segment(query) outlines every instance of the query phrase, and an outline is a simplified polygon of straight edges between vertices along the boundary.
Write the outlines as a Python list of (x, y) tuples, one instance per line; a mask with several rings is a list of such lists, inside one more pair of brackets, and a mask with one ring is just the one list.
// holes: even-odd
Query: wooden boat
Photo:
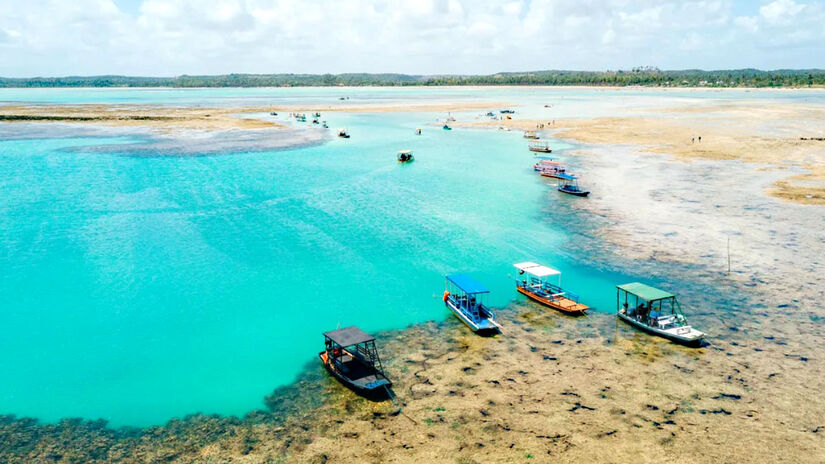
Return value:
[(501, 327), (496, 321), (495, 313), (485, 306), (482, 300), (484, 295), (489, 293), (488, 289), (467, 275), (462, 274), (446, 275), (446, 287), (443, 297), (446, 306), (466, 325), (475, 333), (492, 333), (499, 332)]
[(401, 163), (406, 163), (414, 161), (414, 158), (412, 150), (402, 150), (398, 152), (397, 153), (397, 161)]
[(500, 110), (500, 113), (503, 114), (513, 114), (516, 112), (513, 110), (508, 109), (507, 109)]
[(449, 125), (445, 124), (444, 124), (442, 128), (444, 130), (452, 130), (452, 129)]
[(316, 118), (315, 117), (312, 121), (313, 124), (319, 124), (319, 120)]
[(534, 164), (534, 170), (538, 172), (548, 169), (559, 172), (564, 172), (564, 164), (561, 162), (551, 158), (542, 158)]
[(278, 116), (278, 113), (276, 112), (271, 112), (270, 115), (274, 116)]
[(557, 189), (559, 191), (568, 194), (581, 197), (587, 197), (591, 192), (583, 190), (578, 186), (578, 177), (563, 173), (562, 173), (555, 176), (559, 181)]
[[(570, 315), (584, 315), (589, 307), (579, 302), (579, 296), (571, 292), (564, 290), (561, 286), (561, 272), (557, 270), (531, 262), (513, 264), (519, 271), (519, 277), (516, 281), (518, 291), (529, 298), (542, 304)], [(558, 285), (547, 282), (547, 277), (558, 276)]]
[(338, 137), (345, 138), (350, 138), (350, 136), (345, 128), (342, 128), (338, 130)]
[(385, 374), (374, 342), (374, 338), (357, 327), (352, 326), (324, 333), (325, 343), (325, 350), (319, 353), (319, 357), (327, 370), (340, 381), (353, 390), (366, 396), (389, 395), (388, 389), (392, 384)]
[(531, 139), (537, 139), (539, 138), (536, 132), (537, 131), (526, 130), (528, 131), (524, 131), (523, 136), (524, 138)]
[(548, 153), (552, 153), (552, 149), (549, 147), (549, 143), (546, 141), (534, 140), (529, 143), (528, 149), (533, 152)]
[(651, 334), (663, 337), (675, 342), (690, 346), (700, 346), (706, 334), (688, 325), (679, 303), (674, 294), (637, 282), (617, 286), (617, 317), (635, 327)]

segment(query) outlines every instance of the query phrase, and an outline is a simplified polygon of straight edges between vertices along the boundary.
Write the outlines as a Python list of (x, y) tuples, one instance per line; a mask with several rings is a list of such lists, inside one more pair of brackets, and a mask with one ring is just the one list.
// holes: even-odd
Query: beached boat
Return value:
[(539, 137), (536, 132), (537, 131), (528, 130), (526, 131), (524, 131), (523, 136), (524, 138), (531, 139), (538, 139)]
[(578, 187), (578, 177), (563, 173), (553, 176), (560, 180), (557, 189), (559, 191), (568, 194), (581, 197), (586, 197), (591, 193)]
[(338, 130), (338, 137), (345, 138), (350, 138), (350, 136), (347, 131), (346, 128), (342, 128)]
[(325, 350), (319, 353), (319, 357), (327, 370), (348, 387), (361, 394), (371, 396), (389, 394), (388, 389), (392, 384), (385, 374), (374, 342), (375, 338), (354, 326), (348, 327), (324, 333), (325, 345)]
[(528, 149), (533, 152), (548, 153), (552, 153), (552, 149), (549, 146), (549, 142), (540, 140), (533, 140), (528, 144)]
[(700, 346), (706, 334), (689, 326), (680, 305), (674, 294), (637, 282), (617, 286), (617, 315), (620, 319), (637, 328), (652, 334), (663, 337), (675, 342), (691, 346)]
[[(579, 295), (565, 290), (561, 286), (561, 272), (557, 270), (531, 262), (513, 264), (519, 271), (519, 277), (516, 281), (518, 291), (529, 298), (542, 304), (571, 315), (584, 315), (589, 306), (579, 303)], [(548, 278), (558, 276), (557, 284), (548, 283)]]
[(271, 112), (270, 115), (274, 116), (278, 116), (278, 113), (276, 112)]
[(503, 114), (513, 114), (516, 112), (513, 110), (508, 109), (507, 109), (500, 110), (500, 113)]
[(398, 152), (397, 153), (397, 161), (401, 163), (406, 163), (414, 161), (414, 158), (412, 150), (402, 150)]
[(452, 130), (452, 129), (449, 125), (445, 124), (444, 124), (442, 128), (444, 130)]
[(443, 297), (446, 306), (466, 325), (476, 333), (490, 333), (500, 331), (501, 326), (497, 323), (494, 312), (485, 306), (482, 300), (484, 295), (489, 293), (488, 289), (467, 275), (460, 274), (446, 276), (446, 287)]

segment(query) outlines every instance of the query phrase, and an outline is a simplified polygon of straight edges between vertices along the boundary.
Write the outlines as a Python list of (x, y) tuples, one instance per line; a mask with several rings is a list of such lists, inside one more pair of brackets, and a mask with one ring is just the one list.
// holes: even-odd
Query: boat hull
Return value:
[(552, 149), (546, 148), (537, 148), (529, 147), (529, 150), (533, 152), (546, 153), (552, 153)]
[(559, 187), (557, 190), (563, 193), (564, 193), (575, 196), (582, 197), (587, 197), (590, 193), (589, 191), (573, 190), (569, 190)]
[(531, 292), (519, 285), (517, 288), (518, 291), (527, 297), (539, 303), (557, 310), (566, 314), (576, 316), (585, 315), (589, 307), (583, 304), (581, 304), (567, 298), (558, 298), (557, 300), (553, 300), (543, 297)]
[(319, 353), (319, 358), (327, 371), (340, 382), (348, 388), (358, 394), (371, 399), (385, 399), (389, 395), (388, 390), (392, 384), (388, 379), (382, 378), (380, 382), (376, 382), (372, 385), (361, 385), (348, 378), (332, 366), (325, 350)]
[(479, 321), (474, 321), (471, 319), (452, 302), (450, 298), (446, 298), (445, 304), (450, 311), (469, 328), (474, 332), (479, 334), (486, 333), (500, 332), (499, 327), (490, 318)]
[(695, 347), (703, 346), (704, 335), (697, 337), (682, 337), (678, 335), (651, 327), (636, 320), (622, 313), (617, 313), (617, 317), (630, 325), (647, 333), (665, 338), (669, 340), (686, 346)]

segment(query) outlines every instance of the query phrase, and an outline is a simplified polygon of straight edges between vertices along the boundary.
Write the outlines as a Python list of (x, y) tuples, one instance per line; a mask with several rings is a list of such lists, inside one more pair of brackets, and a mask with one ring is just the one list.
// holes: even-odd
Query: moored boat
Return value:
[(559, 191), (568, 194), (581, 197), (587, 197), (591, 192), (584, 190), (579, 187), (577, 177), (564, 173), (553, 176), (560, 180), (557, 189)]
[(442, 128), (444, 130), (452, 130), (452, 129), (449, 125), (445, 124), (444, 124)]
[(548, 153), (552, 153), (552, 149), (549, 147), (549, 143), (546, 141), (538, 140), (534, 140), (529, 143), (528, 149), (533, 152)]
[(324, 333), (325, 345), (325, 350), (319, 353), (319, 357), (327, 370), (340, 381), (356, 392), (368, 396), (389, 395), (388, 389), (392, 384), (384, 372), (375, 344), (375, 338), (354, 326), (348, 327)]
[(342, 128), (338, 130), (338, 137), (345, 138), (350, 138), (350, 136), (347, 131), (346, 128)]
[(676, 296), (671, 293), (637, 282), (617, 286), (617, 317), (635, 327), (651, 334), (663, 337), (675, 342), (690, 346), (700, 346), (706, 334), (689, 326)]
[(497, 322), (494, 312), (483, 304), (483, 295), (490, 293), (487, 288), (467, 275), (462, 274), (446, 275), (446, 288), (443, 297), (446, 306), (466, 325), (475, 333), (492, 333), (500, 331), (501, 327)]
[(538, 139), (539, 137), (536, 132), (537, 131), (530, 130), (528, 130), (523, 132), (523, 137), (529, 139)]
[(397, 161), (401, 163), (406, 163), (414, 161), (414, 158), (412, 150), (402, 150), (398, 152), (397, 153)]
[[(557, 270), (531, 262), (513, 264), (519, 271), (520, 278), (516, 278), (517, 290), (524, 295), (533, 300), (552, 308), (571, 315), (584, 315), (589, 307), (579, 302), (579, 295), (565, 290), (561, 286), (561, 272)], [(547, 278), (558, 276), (558, 284), (549, 283)]]

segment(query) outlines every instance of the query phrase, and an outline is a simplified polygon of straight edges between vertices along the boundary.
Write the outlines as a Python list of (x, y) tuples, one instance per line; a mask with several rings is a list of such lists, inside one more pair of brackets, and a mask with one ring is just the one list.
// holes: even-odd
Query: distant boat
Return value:
[(444, 124), (442, 128), (444, 130), (452, 130), (452, 129), (449, 125), (445, 124)]
[(448, 114), (448, 118), (445, 120), (448, 122), (454, 122), (456, 121), (455, 118), (453, 118), (450, 114), (449, 112)]
[(495, 313), (482, 303), (482, 296), (489, 293), (488, 289), (467, 275), (460, 274), (446, 276), (446, 288), (443, 297), (446, 306), (466, 325), (475, 333), (488, 333), (500, 331), (501, 325), (497, 323)]
[(327, 128), (329, 127), (327, 123), (327, 121), (323, 121), (322, 126), (323, 128)]
[(350, 138), (350, 136), (345, 128), (342, 128), (338, 130), (338, 136), (342, 138)]
[(422, 130), (419, 128), (417, 128), (416, 131), (416, 135), (420, 135), (422, 134)]
[(344, 384), (358, 393), (363, 394), (367, 396), (389, 394), (388, 389), (392, 384), (384, 372), (375, 344), (375, 338), (354, 326), (344, 328), (324, 333), (325, 345), (325, 350), (319, 353), (319, 357), (327, 370)]
[(271, 112), (270, 115), (275, 116), (279, 115), (278, 114), (277, 112)]
[(317, 112), (313, 114), (313, 117), (316, 118), (320, 118), (321, 116), (322, 115), (318, 112)]
[(557, 188), (558, 191), (572, 195), (582, 197), (586, 197), (591, 193), (581, 189), (578, 184), (578, 177), (563, 173), (555, 176), (559, 180), (559, 184)]
[[(525, 277), (516, 279), (517, 291), (528, 297), (542, 304), (571, 315), (584, 315), (589, 307), (579, 302), (579, 296), (561, 288), (561, 272), (557, 270), (531, 262), (526, 262), (514, 264), (520, 275)], [(551, 284), (546, 278), (558, 275), (558, 284)]]
[(536, 132), (537, 131), (528, 130), (526, 131), (524, 131), (523, 136), (524, 138), (531, 139), (538, 139), (539, 137)]
[(691, 346), (700, 346), (705, 335), (703, 332), (696, 330), (689, 325), (674, 294), (640, 283), (635, 282), (617, 286), (617, 317), (635, 327), (652, 334), (666, 338), (675, 342)]
[(507, 109), (500, 110), (500, 113), (503, 114), (514, 114), (515, 112), (514, 110), (508, 109)]
[(538, 140), (534, 140), (529, 143), (528, 148), (530, 151), (544, 153), (551, 153), (552, 151), (549, 146), (549, 142), (545, 141)]
[(414, 161), (414, 158), (412, 150), (402, 150), (397, 153), (397, 161), (401, 163), (406, 163)]
[(312, 120), (312, 123), (315, 124), (319, 124), (319, 120), (316, 118)]

